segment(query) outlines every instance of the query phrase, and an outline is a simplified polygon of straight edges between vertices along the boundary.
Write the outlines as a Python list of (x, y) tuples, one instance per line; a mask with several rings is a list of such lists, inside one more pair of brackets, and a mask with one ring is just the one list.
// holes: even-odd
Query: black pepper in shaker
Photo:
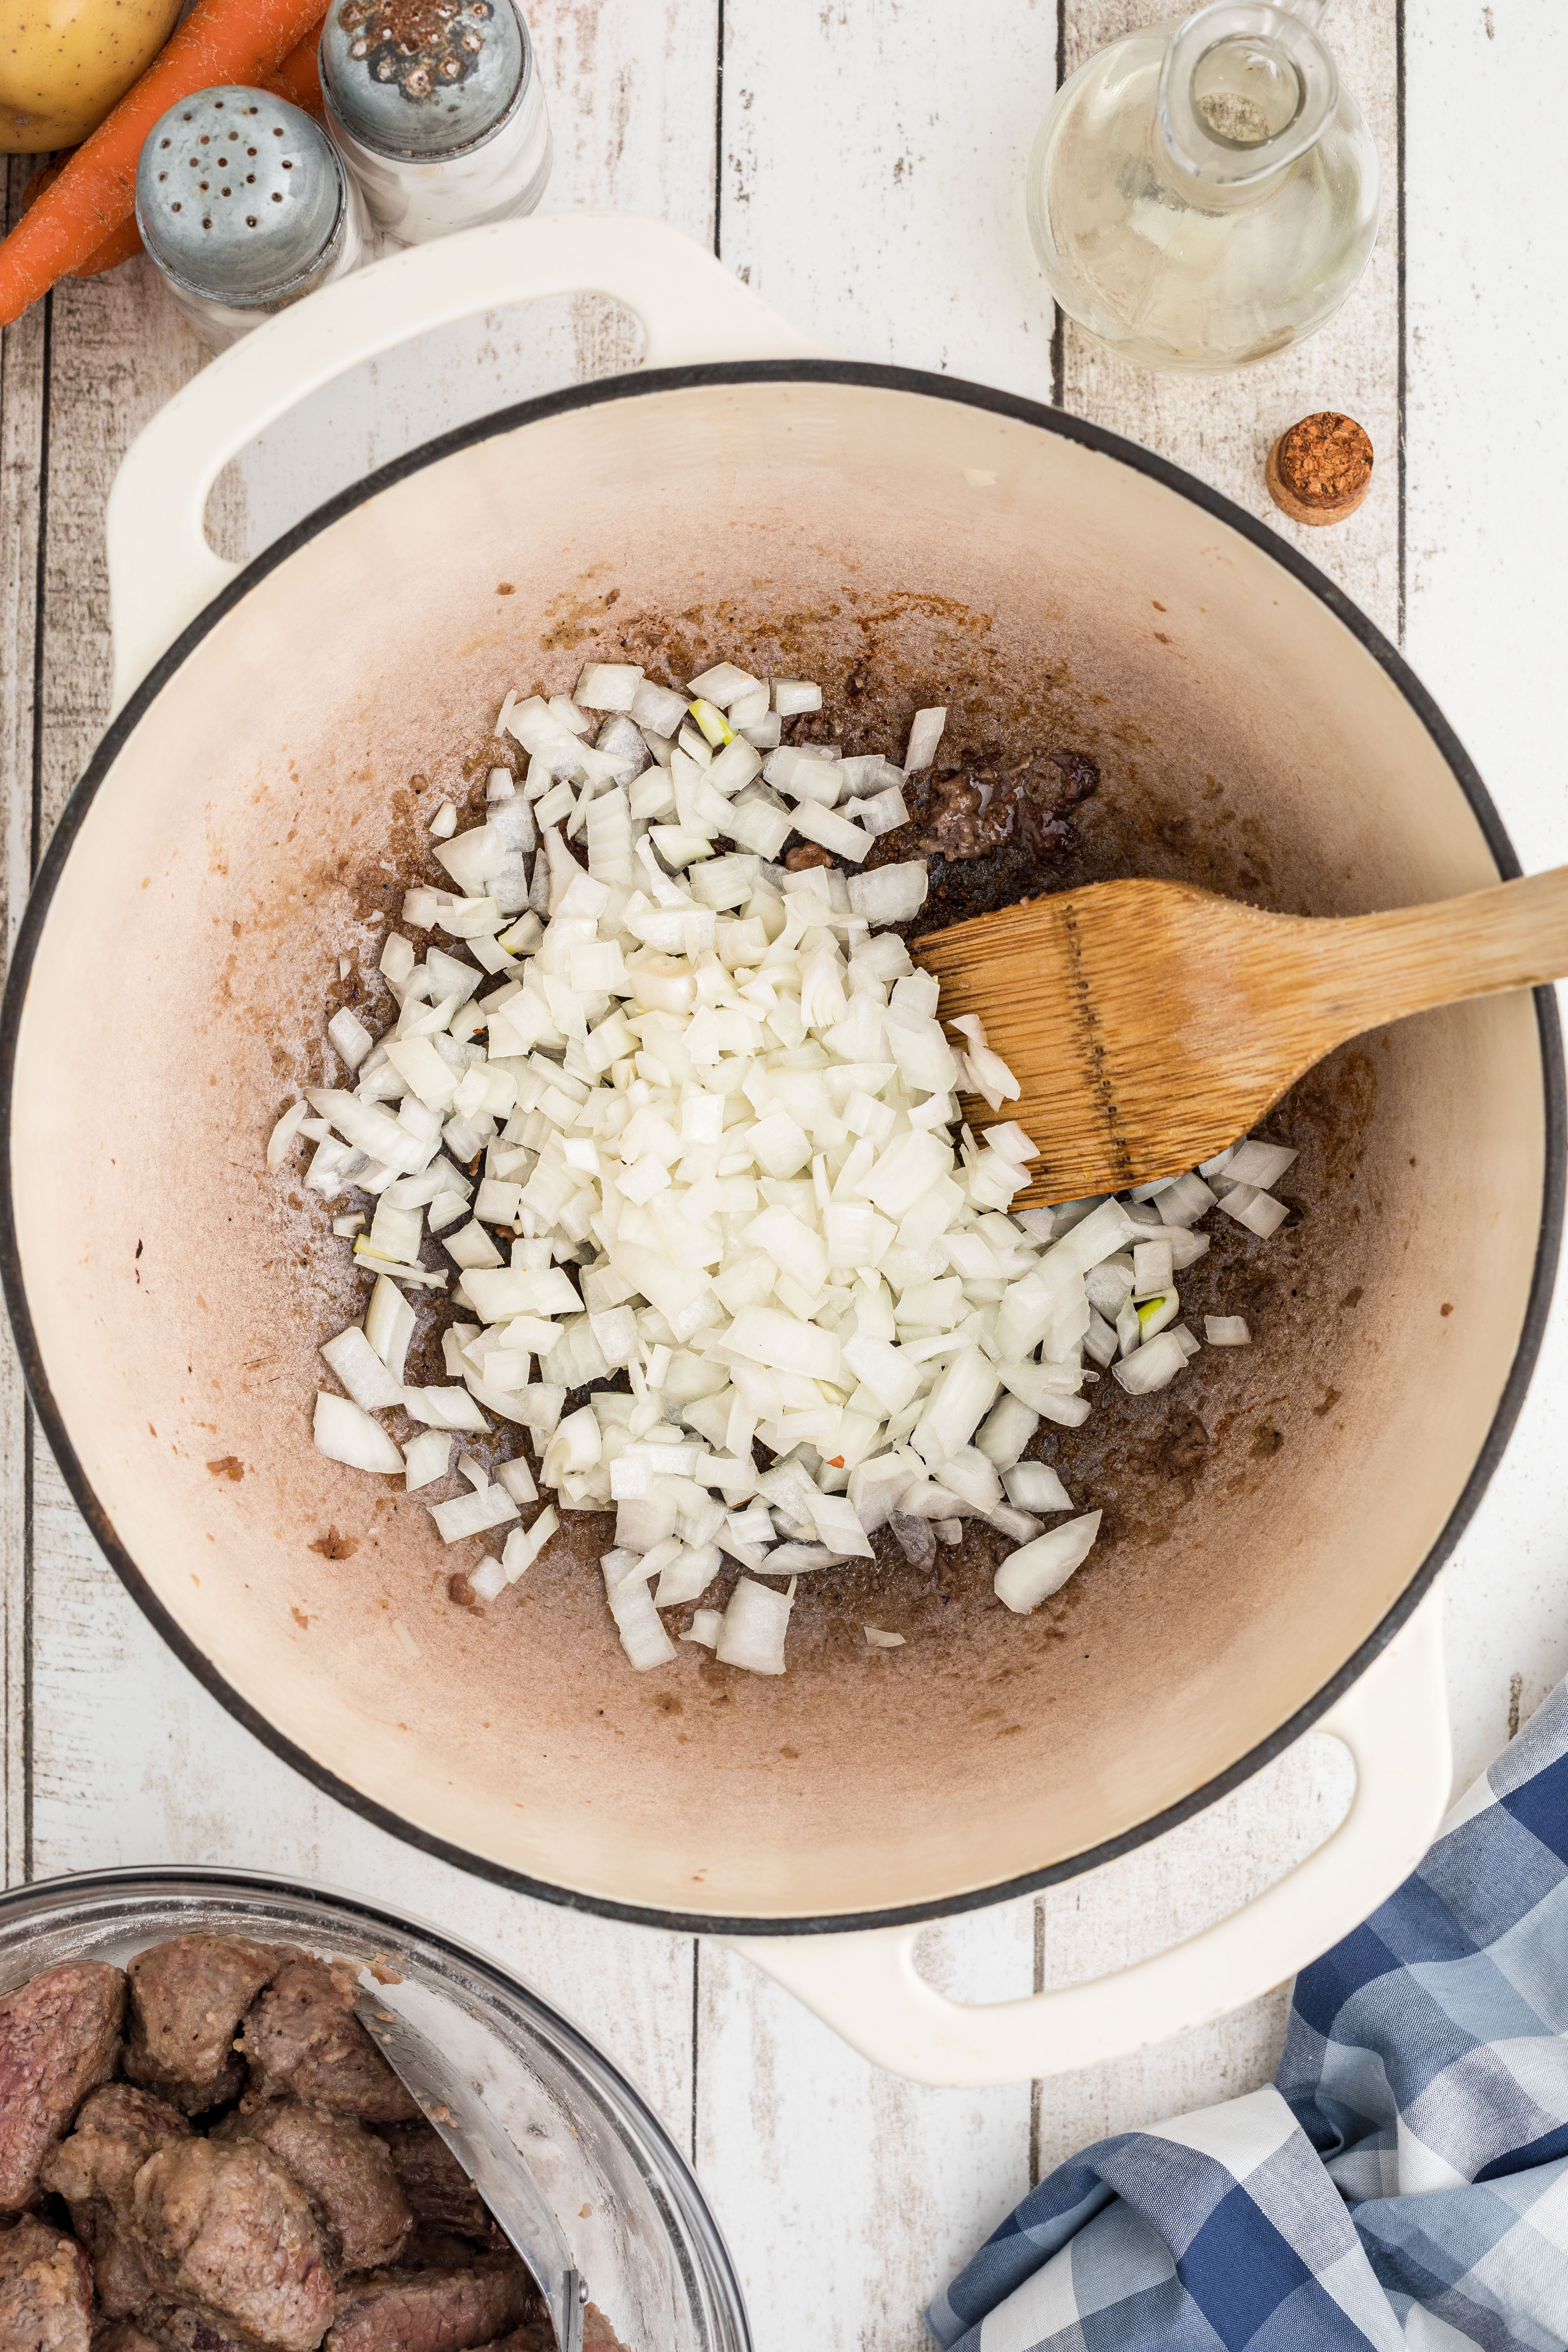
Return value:
[(329, 126), (363, 193), (371, 215), (386, 238), (407, 246), (533, 211), (542, 198), (552, 163), (549, 125), (528, 26), (513, 0), (331, 0), (320, 40), (320, 69)]
[(304, 110), (262, 89), (220, 85), (178, 101), (153, 126), (138, 160), (134, 211), (144, 246), (177, 303), (208, 347), (221, 350), (268, 317), (368, 260), (370, 231), (360, 193), (329, 139)]

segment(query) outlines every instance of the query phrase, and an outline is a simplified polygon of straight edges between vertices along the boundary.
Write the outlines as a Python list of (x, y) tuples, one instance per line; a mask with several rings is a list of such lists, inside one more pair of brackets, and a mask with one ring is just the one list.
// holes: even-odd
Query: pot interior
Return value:
[[(845, 741), (897, 747), (914, 707), (949, 704), (949, 741), (1001, 764), (1052, 746), (1090, 753), (1102, 773), (1062, 873), (1171, 873), (1292, 912), (1353, 913), (1475, 889), (1498, 875), (1478, 817), (1422, 720), (1359, 638), (1281, 563), (1176, 488), (1033, 420), (875, 377), (785, 379), (613, 389), (460, 446), (368, 498), (276, 560), (188, 653), (106, 759), (56, 885), (18, 1014), (10, 1148), (19, 1277), (51, 1406), (114, 1538), (195, 1654), (311, 1766), (459, 1855), (591, 1901), (763, 1923), (936, 1905), (1064, 1864), (1153, 1821), (1268, 1742), (1342, 1667), (1418, 1572), (1481, 1452), (1521, 1339), (1542, 1219), (1545, 1167), (1542, 1045), (1527, 995), (1432, 1013), (1357, 1042), (1302, 1085), (1269, 1126), (1302, 1150), (1281, 1189), (1301, 1215), (1268, 1245), (1225, 1234), (1187, 1308), (1248, 1312), (1256, 1345), (1209, 1352), (1163, 1396), (1105, 1401), (1081, 1441), (1048, 1444), (1079, 1507), (1106, 1507), (1105, 1535), (1083, 1572), (1031, 1619), (1002, 1610), (975, 1543), (938, 1577), (891, 1568), (803, 1591), (782, 1681), (724, 1669), (695, 1645), (648, 1676), (626, 1664), (602, 1598), (603, 1519), (583, 1519), (483, 1618), (446, 1597), (478, 1543), (443, 1549), (420, 1497), (323, 1461), (310, 1444), (318, 1343), (363, 1310), (367, 1292), (320, 1200), (262, 1161), (271, 1122), (325, 1066), (322, 1016), (341, 955), (372, 972), (440, 796), (480, 793), (505, 690), (568, 690), (589, 652), (684, 677), (718, 656), (822, 679)], [(901, 1650), (868, 1651), (865, 1621), (909, 1633)]]

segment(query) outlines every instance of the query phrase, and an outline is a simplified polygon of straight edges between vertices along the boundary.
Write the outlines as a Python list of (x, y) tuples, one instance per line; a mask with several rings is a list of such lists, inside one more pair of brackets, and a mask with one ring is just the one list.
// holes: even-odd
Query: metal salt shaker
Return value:
[(180, 308), (209, 347), (221, 350), (279, 310), (372, 257), (372, 235), (360, 192), (330, 140), (306, 112), (264, 90), (226, 85), (203, 91), (171, 107), (148, 135), (138, 162), (135, 212), (142, 240)]
[(528, 27), (514, 0), (331, 0), (320, 42), (320, 68), (329, 124), (363, 193), (372, 218), (387, 239), (407, 246), (533, 211), (543, 195), (551, 166), (550, 128)]

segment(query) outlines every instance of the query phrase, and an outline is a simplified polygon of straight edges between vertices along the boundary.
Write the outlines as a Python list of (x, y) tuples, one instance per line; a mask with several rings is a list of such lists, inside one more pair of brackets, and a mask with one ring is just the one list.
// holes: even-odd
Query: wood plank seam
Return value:
[(45, 661), (48, 527), (50, 404), (55, 299), (52, 290), (45, 296), (42, 306), (40, 376), (38, 396), (37, 541), (33, 608), (34, 616), (29, 837), (27, 871), (29, 886), (36, 874), (43, 848), (44, 665)]
[[(44, 668), (46, 640), (49, 466), (55, 298), (51, 290), (43, 299), (37, 406), (37, 488), (33, 614), (33, 676), (27, 877), (30, 889), (43, 849)], [(18, 1633), (21, 1655), (21, 1768), (20, 1876), (27, 1883), (34, 1877), (35, 1696), (32, 1657), (36, 1555), (34, 1514), (36, 1454), (39, 1434), (31, 1402), (24, 1392), (22, 1402), (23, 1482), (21, 1622)], [(16, 934), (8, 933), (7, 954)]]
[[(1035, 2078), (1030, 2085), (1028, 2158), (1028, 2182), (1032, 2189), (1041, 2179), (1044, 2084), (1040, 2078)], [(1044, 1903), (1037, 1896), (1033, 1905), (1032, 1927), (1032, 1990), (1037, 1996), (1045, 1990), (1047, 1920)]]
[[(1053, 323), (1050, 343), (1051, 404), (1058, 408), (1065, 405), (1066, 365), (1065, 314), (1053, 299)], [(1068, 0), (1057, 0), (1056, 17), (1055, 89), (1059, 92), (1066, 77)]]
[(691, 1941), (690, 2102), (689, 2155), (694, 2168), (697, 2165), (699, 2124), (699, 2064), (700, 2043), (700, 1968), (701, 1948), (700, 1938), (694, 1937)]
[(716, 71), (712, 249), (717, 257), (722, 257), (722, 205), (725, 162), (724, 137), (724, 84), (725, 0), (716, 0)]
[[(5, 941), (8, 957), (21, 919), (36, 854), (42, 635), (38, 616), (43, 541), (41, 514), (49, 346), (47, 305), (0, 335), (0, 793), (4, 804)], [(4, 1715), (4, 1857), (7, 1885), (31, 1874), (31, 1504), (32, 1414), (7, 1334), (0, 1365), (0, 1577), (4, 1591), (3, 1711)], [(35, 160), (17, 157), (0, 174), (0, 216), (7, 226), (16, 219)]]
[[(1050, 341), (1051, 403), (1059, 409), (1065, 406), (1067, 353), (1065, 313), (1053, 300), (1053, 322)], [(1044, 2083), (1037, 2077), (1030, 2084), (1028, 2157), (1028, 2182), (1032, 2189), (1041, 2179)], [(1033, 1991), (1037, 1995), (1045, 1990), (1046, 1912), (1043, 1902), (1037, 1898), (1033, 1907)], [(1068, 0), (1056, 0), (1055, 91), (1059, 91), (1067, 77)]]
[(1397, 426), (1397, 643), (1403, 650), (1406, 637), (1407, 575), (1407, 402), (1408, 360), (1407, 319), (1407, 234), (1405, 173), (1406, 135), (1406, 52), (1405, 0), (1394, 0), (1394, 123), (1396, 237), (1396, 378), (1395, 399)]

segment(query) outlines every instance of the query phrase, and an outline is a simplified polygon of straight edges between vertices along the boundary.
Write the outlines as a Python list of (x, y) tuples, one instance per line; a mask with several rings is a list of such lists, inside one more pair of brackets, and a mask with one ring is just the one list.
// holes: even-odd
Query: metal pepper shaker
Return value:
[(208, 347), (221, 350), (278, 311), (372, 257), (372, 236), (360, 191), (328, 137), (302, 110), (261, 89), (223, 85), (176, 102), (156, 123), (141, 150), (136, 180), (135, 212), (143, 244), (180, 307)]
[(331, 0), (320, 40), (320, 68), (329, 125), (364, 195), (372, 217), (385, 237), (406, 246), (533, 211), (543, 195), (551, 166), (550, 129), (529, 29), (514, 0)]

